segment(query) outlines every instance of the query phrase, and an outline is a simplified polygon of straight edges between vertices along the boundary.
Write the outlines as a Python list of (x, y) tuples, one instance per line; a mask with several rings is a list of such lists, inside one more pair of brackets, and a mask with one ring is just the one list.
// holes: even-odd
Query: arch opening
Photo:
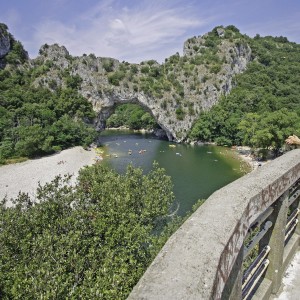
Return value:
[(120, 102), (115, 102), (112, 106), (104, 108), (100, 111), (98, 117), (96, 127), (99, 131), (111, 128), (127, 128), (133, 130), (145, 130), (151, 132), (159, 138), (164, 139), (168, 139), (170, 140), (168, 132), (165, 131), (157, 121), (151, 110), (137, 101), (129, 101), (127, 102), (124, 101)]

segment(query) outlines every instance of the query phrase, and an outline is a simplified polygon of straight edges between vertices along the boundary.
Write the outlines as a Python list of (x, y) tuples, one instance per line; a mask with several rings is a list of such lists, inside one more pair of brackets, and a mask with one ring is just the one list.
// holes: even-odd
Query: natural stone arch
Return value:
[(138, 105), (143, 108), (145, 112), (149, 112), (159, 126), (160, 128), (155, 134), (160, 137), (165, 136), (170, 140), (175, 140), (173, 136), (165, 127), (160, 121), (158, 117), (144, 102), (140, 101), (138, 97), (134, 96), (135, 97), (125, 98), (118, 96), (112, 96), (114, 97), (109, 97), (109, 101), (107, 101), (105, 106), (103, 105), (99, 111), (97, 117), (95, 125), (96, 125), (97, 130), (104, 130), (106, 127), (106, 121), (114, 112), (117, 107), (121, 105), (128, 104), (134, 104)]
[[(188, 133), (201, 113), (208, 110), (219, 101), (220, 97), (229, 93), (233, 86), (232, 79), (235, 75), (243, 72), (251, 58), (251, 47), (245, 43), (236, 43), (222, 38), (220, 51), (225, 59), (218, 74), (212, 74), (210, 69), (203, 66), (197, 67), (197, 71), (192, 76), (186, 76), (179, 70), (173, 74), (179, 83), (172, 83), (166, 76), (169, 87), (157, 95), (148, 89), (143, 89), (141, 79), (148, 77), (142, 74), (141, 65), (135, 65), (137, 73), (134, 83), (130, 80), (111, 82), (110, 78), (116, 72), (120, 71), (121, 66), (129, 66), (129, 63), (121, 63), (117, 60), (112, 58), (97, 58), (93, 55), (72, 58), (66, 48), (57, 45), (43, 46), (40, 51), (40, 56), (35, 60), (40, 64), (49, 60), (54, 64), (56, 69), (65, 70), (72, 76), (78, 75), (82, 80), (79, 91), (82, 96), (92, 103), (94, 111), (99, 115), (95, 123), (96, 127), (101, 130), (113, 108), (118, 103), (138, 103), (153, 115), (157, 123), (166, 133), (169, 140), (180, 142), (188, 140)], [(58, 75), (56, 71), (51, 70), (34, 81), (36, 85), (45, 85), (51, 89), (47, 83), (54, 79), (59, 87), (67, 84)], [(187, 41), (184, 48), (184, 56), (186, 61), (198, 54), (192, 46), (205, 47), (203, 37), (197, 37), (191, 45), (191, 40)], [(190, 83), (196, 75), (200, 90), (191, 89)], [(178, 107), (185, 113), (178, 118)], [(203, 81), (204, 75), (209, 75), (212, 79)], [(188, 109), (190, 103), (193, 107), (192, 114)], [(108, 70), (106, 65), (108, 61), (112, 64)], [(178, 84), (182, 88), (178, 91)]]

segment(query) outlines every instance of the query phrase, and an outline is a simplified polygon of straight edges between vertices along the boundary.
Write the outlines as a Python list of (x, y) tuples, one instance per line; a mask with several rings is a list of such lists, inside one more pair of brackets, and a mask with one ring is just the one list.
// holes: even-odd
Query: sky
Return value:
[(178, 52), (182, 55), (183, 43), (190, 37), (202, 35), (220, 25), (234, 25), (239, 28), (241, 33), (251, 36), (259, 35), (285, 36), (291, 41), (300, 43), (300, 0), (122, 0), (0, 0), (0, 23), (5, 23), (9, 28), (10, 33), (17, 39), (21, 41), (31, 58), (35, 58), (41, 46), (46, 43), (51, 44), (57, 43), (66, 47), (71, 55), (78, 56), (91, 53), (101, 57), (111, 57), (132, 63), (138, 63), (145, 60), (154, 59), (161, 63), (168, 57)]

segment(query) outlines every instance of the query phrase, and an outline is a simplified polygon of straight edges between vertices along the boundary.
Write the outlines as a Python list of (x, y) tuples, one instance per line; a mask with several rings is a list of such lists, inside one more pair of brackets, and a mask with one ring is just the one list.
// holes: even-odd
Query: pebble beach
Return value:
[[(21, 163), (6, 165), (0, 167), (0, 199), (2, 200), (6, 195), (8, 199), (17, 197), (20, 191), (27, 193), (34, 198), (39, 182), (42, 185), (54, 179), (59, 174), (63, 175), (68, 174), (74, 175), (73, 180), (76, 178), (80, 169), (85, 166), (94, 164), (97, 157), (97, 155), (94, 148), (89, 151), (85, 150), (81, 147), (75, 147), (70, 149), (64, 150), (56, 154), (37, 159), (29, 160)], [(7, 206), (11, 206), (11, 201), (8, 201)]]
[[(94, 148), (88, 151), (79, 146), (65, 150), (53, 155), (14, 164), (6, 165), (0, 167), (0, 199), (2, 200), (6, 195), (8, 199), (17, 197), (20, 191), (27, 193), (33, 198), (35, 197), (35, 193), (39, 183), (43, 185), (52, 180), (58, 175), (73, 174), (72, 182), (74, 183), (79, 171), (82, 167), (94, 164), (99, 159), (99, 155)], [(250, 156), (250, 149), (245, 147), (242, 149), (238, 149), (237, 153), (251, 168), (253, 170), (257, 168), (259, 162), (254, 162)], [(7, 205), (10, 206), (12, 201), (8, 201)]]

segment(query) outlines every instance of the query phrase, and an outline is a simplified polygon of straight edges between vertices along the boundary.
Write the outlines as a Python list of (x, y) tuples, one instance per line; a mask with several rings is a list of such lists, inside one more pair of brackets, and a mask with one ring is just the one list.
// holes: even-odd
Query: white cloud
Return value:
[(132, 62), (138, 62), (149, 59), (163, 60), (176, 52), (182, 53), (183, 42), (189, 37), (206, 32), (216, 26), (234, 24), (244, 33), (251, 35), (258, 33), (262, 35), (281, 35), (286, 36), (293, 41), (300, 41), (299, 28), (300, 15), (296, 5), (269, 5), (273, 0), (258, 1), (252, 0), (250, 7), (246, 0), (215, 1), (203, 0), (90, 0), (87, 3), (97, 3), (93, 6), (70, 0), (54, 0), (46, 3), (29, 0), (25, 4), (21, 1), (17, 4), (7, 0), (0, 12), (0, 20), (8, 25), (11, 33), (24, 44), (31, 57), (36, 56), (40, 46), (45, 43), (58, 43), (66, 46), (72, 55), (81, 55), (85, 53), (93, 53), (99, 56), (107, 56)]
[[(142, 60), (154, 58), (160, 61), (178, 51), (178, 40), (181, 40), (181, 48), (184, 41), (183, 37), (190, 29), (203, 26), (207, 21), (203, 18), (195, 17), (193, 13), (189, 8), (185, 8), (183, 2), (177, 1), (176, 7), (168, 3), (153, 1), (150, 3), (141, 1), (139, 5), (132, 8), (119, 6), (117, 2), (111, 0), (107, 0), (92, 8), (78, 16), (68, 25), (56, 20), (46, 20), (36, 26), (35, 36), (35, 43), (39, 46), (45, 43), (58, 43), (66, 46), (72, 55), (81, 55), (84, 53), (94, 53), (98, 56), (107, 56), (138, 63)], [(175, 50), (175, 52), (169, 52)]]

